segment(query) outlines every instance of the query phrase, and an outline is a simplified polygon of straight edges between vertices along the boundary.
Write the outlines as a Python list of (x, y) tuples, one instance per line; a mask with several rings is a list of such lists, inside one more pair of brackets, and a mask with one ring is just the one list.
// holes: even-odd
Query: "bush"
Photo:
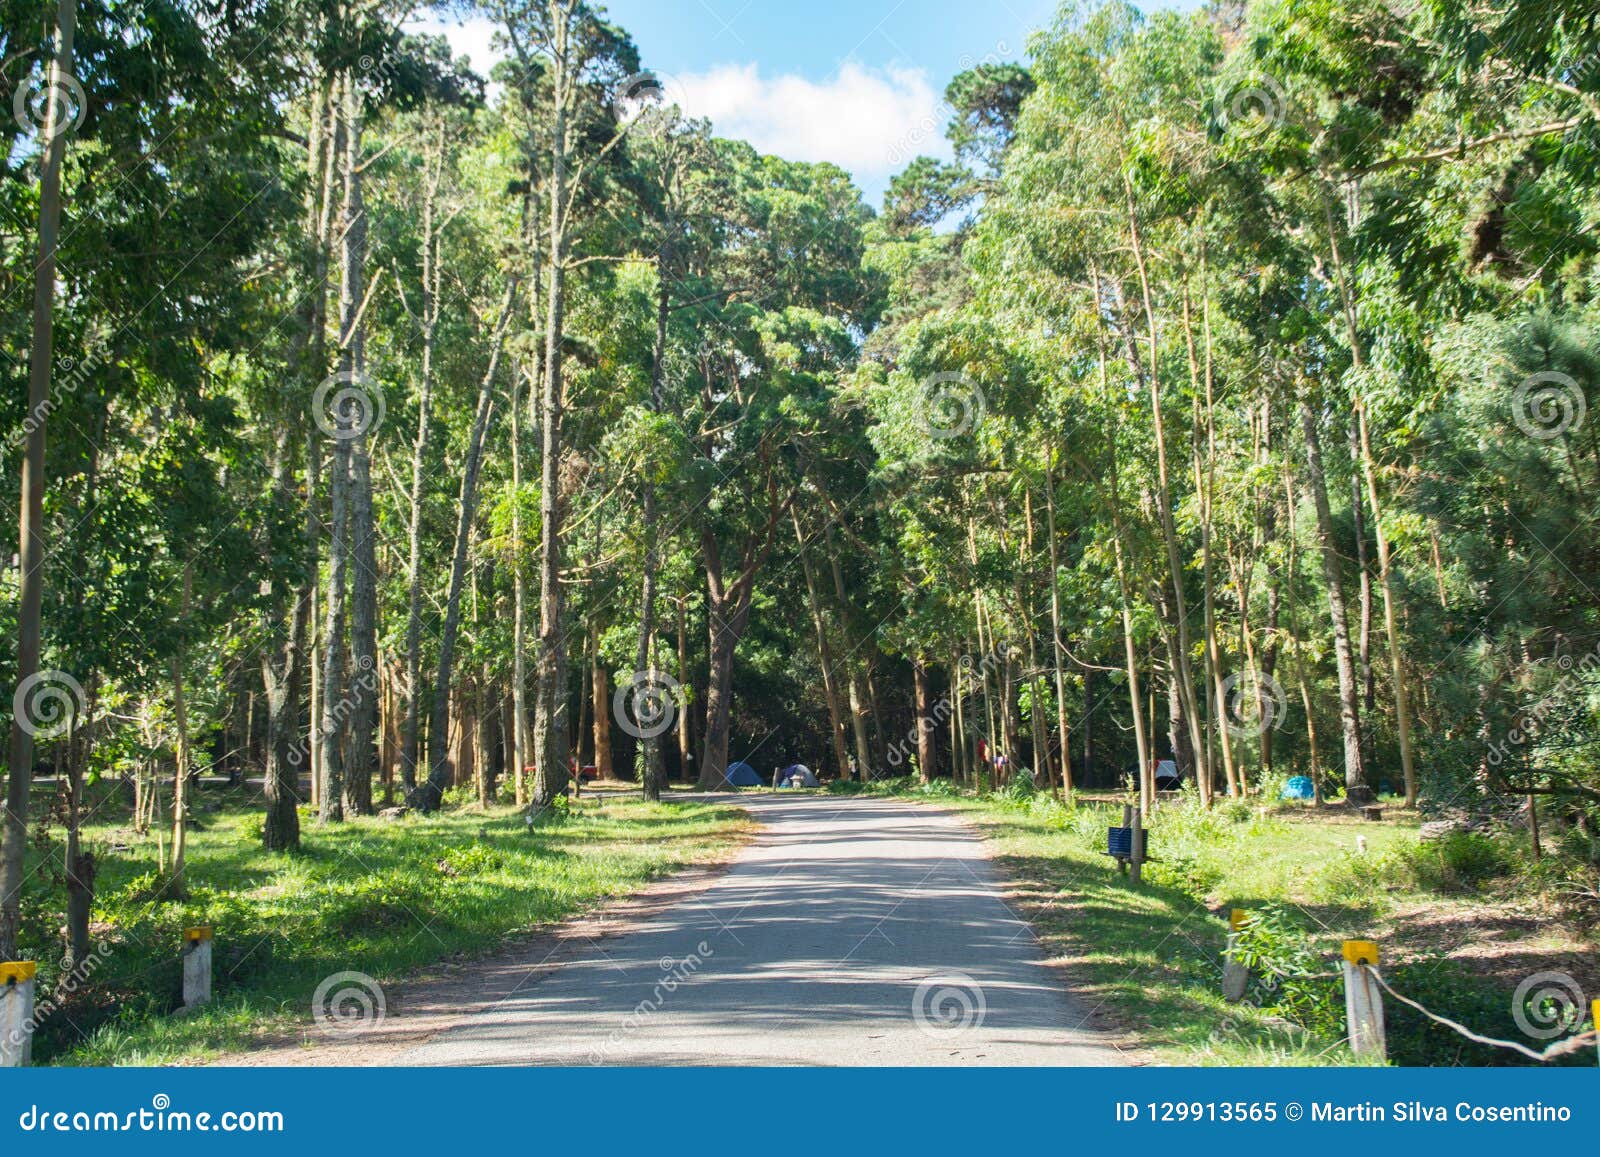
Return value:
[(1451, 833), (1443, 839), (1419, 844), (1408, 852), (1409, 867), (1419, 887), (1445, 892), (1473, 891), (1485, 882), (1508, 874), (1513, 866), (1513, 857), (1498, 839), (1479, 833)]
[(1343, 996), (1339, 979), (1329, 976), (1330, 964), (1317, 954), (1307, 933), (1280, 905), (1269, 904), (1251, 913), (1240, 929), (1235, 942), (1236, 958), (1253, 972), (1248, 1000), (1270, 1014), (1280, 1016), (1316, 1034), (1335, 1040), (1345, 1034)]

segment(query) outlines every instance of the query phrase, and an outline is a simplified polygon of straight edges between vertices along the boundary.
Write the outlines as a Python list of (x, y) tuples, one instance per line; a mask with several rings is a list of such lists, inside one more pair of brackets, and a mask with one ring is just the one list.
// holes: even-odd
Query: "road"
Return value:
[(1117, 1065), (1125, 1061), (1107, 1037), (1091, 1027), (1087, 1002), (1068, 992), (1044, 964), (1029, 926), (1006, 906), (978, 835), (954, 816), (920, 805), (875, 799), (743, 794), (737, 799), (763, 823), (762, 835), (704, 890), (620, 936), (596, 942), (559, 967), (399, 1056), (400, 1065)]

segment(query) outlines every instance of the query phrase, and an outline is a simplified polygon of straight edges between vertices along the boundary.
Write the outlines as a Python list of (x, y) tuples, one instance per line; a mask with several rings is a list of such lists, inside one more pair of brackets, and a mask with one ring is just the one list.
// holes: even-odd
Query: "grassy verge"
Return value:
[[(1415, 816), (1369, 824), (1342, 811), (1225, 803), (1208, 812), (1183, 802), (1163, 807), (1151, 821), (1151, 855), (1142, 884), (1133, 886), (1103, 853), (1107, 827), (1120, 820), (1120, 805), (1084, 802), (1072, 810), (1049, 798), (966, 797), (938, 783), (926, 791), (904, 780), (872, 787), (873, 792), (930, 798), (965, 815), (991, 841), (997, 860), (1013, 880), (1016, 903), (1077, 987), (1159, 1063), (1203, 1065), (1338, 1065), (1355, 1063), (1344, 1044), (1342, 987), (1319, 975), (1335, 968), (1342, 939), (1376, 939), (1383, 947), (1386, 977), (1402, 992), (1487, 1034), (1542, 1048), (1517, 1029), (1511, 995), (1520, 979), (1542, 970), (1567, 972), (1586, 990), (1596, 990), (1596, 934), (1551, 902), (1538, 872), (1523, 862), (1513, 837), (1461, 837), (1439, 844), (1420, 843)], [(1521, 1064), (1518, 1054), (1474, 1045), (1396, 1003), (1389, 1011), (1390, 1056), (1396, 1064)], [(1227, 912), (1236, 906), (1254, 913), (1251, 946), (1276, 968), (1302, 977), (1254, 982), (1245, 1003), (1230, 1006), (1220, 995)], [(1594, 1063), (1592, 1052), (1571, 1063)]]
[[(260, 813), (233, 793), (189, 837), (187, 899), (176, 901), (154, 869), (156, 841), (110, 821), (85, 830), (91, 846), (102, 849), (93, 927), (99, 950), (89, 981), (44, 1018), (35, 1035), (36, 1064), (151, 1064), (213, 1056), (307, 1022), (313, 992), (324, 977), (350, 969), (384, 983), (445, 958), (486, 953), (521, 935), (632, 891), (676, 869), (713, 858), (737, 839), (749, 822), (737, 809), (693, 803), (648, 804), (631, 795), (588, 794), (566, 814), (529, 828), (516, 808), (466, 808), (393, 821), (360, 819), (322, 829), (303, 815), (305, 851), (293, 857), (270, 856), (260, 849)], [(62, 896), (59, 846), (38, 846), (25, 899), (25, 937), (40, 958), (40, 995), (58, 993)], [(178, 948), (183, 927), (207, 923), (215, 927), (214, 1002), (193, 1015), (172, 1015), (182, 1002)]]

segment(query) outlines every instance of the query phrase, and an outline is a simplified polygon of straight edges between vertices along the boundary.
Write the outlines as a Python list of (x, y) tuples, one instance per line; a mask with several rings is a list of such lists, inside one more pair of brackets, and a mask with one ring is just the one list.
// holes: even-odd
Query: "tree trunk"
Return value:
[[(377, 728), (377, 570), (370, 451), (373, 418), (370, 410), (361, 417), (359, 432), (351, 439), (350, 544), (352, 566), (350, 668), (347, 692), (350, 699), (350, 755), (343, 779), (343, 811), (353, 815), (371, 815)], [(348, 298), (355, 312), (340, 319), (345, 355), (340, 359), (348, 369), (350, 383), (364, 392), (364, 323), (361, 311), (365, 304), (367, 231), (362, 184), (362, 133), (361, 96), (353, 80), (346, 81), (346, 117), (347, 225), (344, 237), (344, 265), (348, 282)]]
[(592, 673), (594, 758), (597, 777), (609, 781), (615, 778), (610, 726), (610, 706), (611, 690), (608, 672), (596, 653), (593, 659)]
[(551, 0), (552, 48), (549, 61), (552, 110), (548, 235), (549, 289), (541, 418), (542, 453), (541, 472), (540, 630), (536, 667), (536, 709), (534, 731), (536, 770), (531, 807), (547, 808), (567, 786), (567, 679), (561, 582), (562, 538), (560, 472), (562, 450), (563, 366), (568, 210), (569, 118), (578, 80), (572, 73), (571, 12), (560, 0)]
[(932, 716), (932, 698), (928, 673), (925, 661), (919, 656), (913, 660), (913, 671), (918, 750), (918, 768), (920, 781), (924, 784), (930, 783), (936, 770), (937, 761), (936, 738), (936, 724)]
[(425, 183), (422, 207), (420, 324), (422, 345), (417, 401), (418, 421), (411, 462), (408, 529), (406, 668), (406, 694), (401, 761), (401, 782), (404, 795), (409, 798), (416, 787), (422, 690), (421, 667), (422, 603), (421, 536), (427, 451), (430, 427), (439, 300), (441, 246), (437, 209), (444, 146), (441, 132), (435, 164)]
[(1353, 803), (1367, 802), (1371, 795), (1364, 770), (1360, 724), (1359, 694), (1337, 547), (1323, 468), (1315, 415), (1308, 398), (1303, 395), (1298, 403), (1307, 457), (1307, 470), (1317, 515), (1319, 545), (1332, 624), (1340, 694), (1341, 723), (1343, 732), (1347, 799)]
[(847, 778), (848, 761), (831, 646), (810, 561), (806, 554), (806, 544), (797, 511), (791, 511), (818, 649), (818, 655), (829, 722), (833, 753), (839, 778)]
[(492, 340), (489, 362), (481, 381), (458, 501), (458, 520), (429, 725), (428, 746), (428, 777), (417, 789), (410, 803), (426, 813), (439, 809), (445, 790), (453, 783), (453, 769), (447, 755), (449, 708), (456, 639), (460, 628), (462, 590), (465, 586), (469, 548), (476, 509), (477, 487), (483, 448), (493, 408), (493, 383), (498, 370), (505, 332), (510, 321), (518, 290), (518, 277), (510, 276)]
[[(187, 708), (183, 678), (187, 657), (187, 646), (180, 640), (169, 662), (169, 673), (172, 685), (174, 717), (176, 732), (176, 754), (173, 811), (173, 856), (169, 895), (178, 900), (186, 898), (185, 869), (188, 820), (188, 793), (191, 762)], [(181, 591), (180, 620), (186, 623), (189, 615), (192, 593), (192, 563), (186, 561)]]
[[(43, 130), (44, 149), (41, 164), (37, 260), (35, 264), (27, 423), (24, 436), (20, 496), (16, 682), (20, 688), (40, 672), (43, 574), (43, 501), (45, 489), (45, 420), (49, 411), (58, 238), (61, 208), (60, 177), (69, 126), (60, 123), (64, 102), (55, 98), (48, 103)], [(33, 736), (23, 712), (14, 712), (10, 732), (6, 813), (0, 855), (0, 960), (16, 960), (27, 831), (27, 817), (33, 757)], [(71, 72), (76, 16), (76, 0), (59, 0), (54, 55), (49, 68), (49, 92), (65, 92), (63, 77)]]
[(1049, 537), (1051, 621), (1052, 635), (1052, 662), (1056, 695), (1057, 730), (1060, 752), (1063, 799), (1071, 801), (1074, 786), (1071, 765), (1070, 737), (1065, 689), (1065, 650), (1062, 638), (1059, 587), (1060, 561), (1055, 509), (1055, 480), (1053, 463), (1047, 450), (1046, 471), (1046, 491), (1047, 533)]

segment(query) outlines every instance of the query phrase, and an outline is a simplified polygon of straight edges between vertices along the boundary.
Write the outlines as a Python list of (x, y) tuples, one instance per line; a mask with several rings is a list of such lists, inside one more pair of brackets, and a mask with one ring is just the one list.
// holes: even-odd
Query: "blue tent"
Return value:
[(725, 786), (738, 787), (758, 787), (763, 785), (762, 780), (753, 768), (746, 763), (739, 761), (729, 765), (725, 772)]
[[(779, 775), (780, 782), (787, 785), (814, 788), (821, 786), (813, 772), (803, 764), (793, 764), (781, 771)], [(798, 785), (792, 782), (797, 779)]]
[(1309, 801), (1315, 799), (1315, 789), (1310, 777), (1296, 776), (1290, 778), (1285, 784), (1280, 794), (1280, 799)]

